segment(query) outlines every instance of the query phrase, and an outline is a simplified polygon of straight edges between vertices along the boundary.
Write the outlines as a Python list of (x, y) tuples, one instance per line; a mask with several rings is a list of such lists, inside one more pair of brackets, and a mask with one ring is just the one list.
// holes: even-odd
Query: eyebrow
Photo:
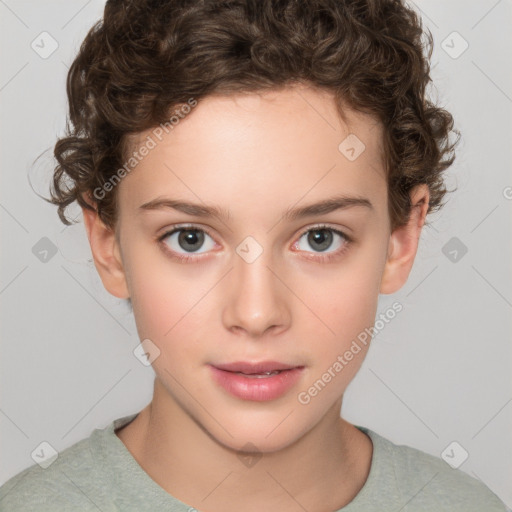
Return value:
[[(283, 215), (283, 219), (291, 221), (306, 217), (323, 215), (338, 210), (342, 210), (358, 206), (373, 210), (373, 205), (368, 198), (357, 196), (337, 196), (297, 208), (288, 208)], [(213, 217), (220, 220), (225, 219), (229, 219), (230, 215), (229, 210), (213, 206), (190, 203), (185, 201), (168, 198), (158, 198), (138, 206), (140, 212), (164, 209), (173, 209), (192, 216), (203, 217)]]

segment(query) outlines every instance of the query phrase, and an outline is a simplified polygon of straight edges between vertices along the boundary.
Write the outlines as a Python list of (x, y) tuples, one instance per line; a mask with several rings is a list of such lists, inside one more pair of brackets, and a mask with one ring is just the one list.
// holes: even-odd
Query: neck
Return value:
[(232, 510), (297, 510), (299, 505), (308, 510), (317, 509), (320, 501), (326, 509), (337, 510), (352, 501), (366, 481), (370, 469), (372, 450), (371, 440), (363, 433), (340, 417), (341, 398), (314, 427), (293, 443), (280, 450), (268, 453), (238, 452), (218, 442), (192, 418), (170, 397), (156, 378), (153, 401), (130, 424), (116, 433), (141, 466), (155, 482), (177, 499), (198, 509), (228, 512)]

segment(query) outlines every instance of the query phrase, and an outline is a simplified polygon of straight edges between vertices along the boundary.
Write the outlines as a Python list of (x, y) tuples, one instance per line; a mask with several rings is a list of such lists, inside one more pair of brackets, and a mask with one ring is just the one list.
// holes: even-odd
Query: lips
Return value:
[(244, 362), (239, 361), (225, 364), (209, 365), (212, 378), (218, 385), (234, 397), (244, 400), (261, 401), (274, 400), (284, 395), (298, 384), (304, 373), (304, 367), (276, 361)]
[(248, 362), (239, 361), (241, 362), (235, 362), (224, 364), (218, 364), (212, 365), (221, 370), (237, 373), (252, 374), (259, 374), (296, 368), (302, 368), (302, 366), (294, 365), (276, 361)]

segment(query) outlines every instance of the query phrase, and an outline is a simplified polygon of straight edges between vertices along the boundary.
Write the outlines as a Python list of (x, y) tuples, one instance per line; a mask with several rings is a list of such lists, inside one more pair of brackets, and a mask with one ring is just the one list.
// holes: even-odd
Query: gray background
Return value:
[[(423, 233), (415, 266), (405, 287), (392, 296), (381, 295), (379, 309), (382, 313), (397, 299), (405, 309), (377, 335), (364, 365), (346, 393), (343, 414), (351, 422), (367, 426), (395, 442), (407, 444), (437, 456), (454, 440), (470, 454), (460, 469), (480, 479), (512, 507), (512, 437), (511, 334), (512, 330), (511, 241), (512, 180), (511, 171), (512, 49), (511, 22), (512, 2), (504, 0), (461, 1), (419, 0), (411, 3), (435, 37), (432, 74), (436, 85), (430, 94), (453, 114), (462, 137), (455, 166), (449, 171), (448, 185), (459, 189)], [(0, 0), (1, 69), (0, 74), (1, 163), (0, 216), (2, 242), (0, 286), (1, 321), (0, 484), (34, 462), (30, 454), (44, 440), (60, 451), (121, 416), (138, 411), (150, 401), (154, 373), (131, 353), (139, 343), (132, 315), (122, 301), (106, 293), (92, 262), (83, 222), (67, 228), (59, 221), (55, 207), (41, 200), (30, 187), (44, 195), (51, 171), (53, 143), (64, 131), (66, 110), (65, 77), (69, 66), (88, 28), (102, 15), (104, 0), (76, 1), (64, 0), (30, 1)], [(45, 30), (59, 43), (56, 52), (43, 59), (30, 45)], [(455, 59), (462, 46), (454, 31), (467, 41), (469, 48)], [(56, 246), (43, 262), (41, 248)], [(47, 157), (32, 165), (37, 156), (48, 148)], [(77, 215), (82, 212), (75, 206), (68, 211)]]

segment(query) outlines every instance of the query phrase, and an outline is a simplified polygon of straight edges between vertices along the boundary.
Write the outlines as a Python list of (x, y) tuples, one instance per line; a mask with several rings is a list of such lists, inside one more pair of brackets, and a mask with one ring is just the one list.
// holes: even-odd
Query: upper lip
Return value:
[(299, 367), (296, 365), (292, 365), (276, 361), (247, 362), (241, 361), (237, 362), (233, 362), (224, 364), (216, 364), (212, 366), (225, 371), (236, 372), (240, 372), (249, 374), (254, 373), (258, 373), (271, 372), (277, 370), (285, 370)]

